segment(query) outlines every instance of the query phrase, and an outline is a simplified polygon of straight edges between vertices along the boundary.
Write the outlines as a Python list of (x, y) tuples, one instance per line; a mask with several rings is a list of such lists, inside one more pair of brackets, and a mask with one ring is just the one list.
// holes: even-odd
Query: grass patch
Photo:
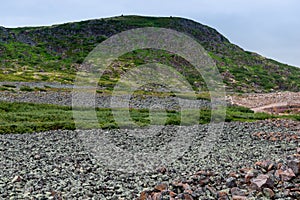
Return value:
[[(182, 110), (181, 112), (173, 110), (169, 110), (163, 111), (159, 110), (137, 109), (129, 109), (129, 119), (124, 118), (128, 115), (128, 110), (124, 109), (117, 109), (113, 112), (111, 109), (103, 108), (96, 108), (97, 121), (90, 121), (90, 115), (95, 113), (93, 109), (84, 109), (80, 108), (72, 109), (73, 107), (43, 104), (0, 102), (0, 134), (17, 133), (27, 133), (61, 129), (73, 130), (76, 128), (73, 117), (73, 113), (80, 112), (81, 120), (76, 124), (78, 128), (86, 129), (93, 128), (99, 128), (110, 129), (124, 127), (131, 127), (146, 126), (151, 124), (156, 125), (184, 125), (205, 124), (211, 121), (211, 109), (191, 110)], [(277, 116), (264, 113), (255, 113), (247, 108), (235, 106), (228, 106), (226, 112), (225, 122), (236, 121), (249, 122), (259, 120), (274, 118), (286, 118), (296, 120), (300, 120), (300, 115)], [(114, 115), (117, 115), (123, 119), (122, 123), (117, 123)]]

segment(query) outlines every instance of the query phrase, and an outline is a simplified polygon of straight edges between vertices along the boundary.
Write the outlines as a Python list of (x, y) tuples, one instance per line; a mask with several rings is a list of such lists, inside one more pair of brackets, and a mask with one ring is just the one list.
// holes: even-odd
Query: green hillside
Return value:
[[(286, 65), (263, 57), (255, 53), (245, 51), (232, 43), (214, 29), (191, 20), (174, 17), (152, 17), (130, 16), (121, 16), (110, 18), (93, 20), (42, 27), (5, 28), (0, 26), (0, 81), (55, 81), (65, 83), (72, 83), (75, 77), (76, 72), (87, 55), (98, 44), (107, 38), (117, 33), (134, 28), (145, 27), (161, 27), (173, 29), (187, 34), (195, 38), (209, 53), (216, 63), (227, 87), (227, 91), (246, 92), (264, 92), (286, 90), (295, 91), (299, 91), (300, 87), (300, 69), (295, 67)], [(159, 61), (160, 63), (174, 66), (177, 70), (185, 75), (190, 83), (195, 87), (201, 87), (205, 90), (205, 85), (201, 77), (189, 63), (183, 59), (168, 52), (149, 49), (135, 51), (122, 56), (115, 62), (119, 67), (112, 67), (107, 69), (106, 76), (102, 78), (99, 84), (110, 90), (120, 74), (130, 68), (152, 61)]]

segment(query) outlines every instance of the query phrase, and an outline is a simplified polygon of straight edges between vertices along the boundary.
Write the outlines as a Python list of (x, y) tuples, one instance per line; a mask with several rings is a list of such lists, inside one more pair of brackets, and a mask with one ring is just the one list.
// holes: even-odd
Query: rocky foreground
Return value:
[[(202, 125), (182, 128), (191, 143), (190, 147), (183, 152), (178, 152), (178, 157), (156, 168), (147, 168), (143, 171), (135, 170), (129, 162), (117, 167), (103, 161), (85, 145), (85, 139), (92, 135), (106, 135), (111, 143), (115, 144), (118, 148), (134, 155), (137, 151), (149, 151), (151, 158), (158, 160), (164, 160), (160, 150), (164, 145), (172, 140), (176, 131), (180, 127), (168, 126), (161, 129), (154, 125), (148, 129), (149, 137), (133, 133), (141, 131), (137, 129), (133, 130), (122, 129), (118, 130), (58, 131), (30, 134), (12, 134), (0, 136), (0, 199), (7, 199), (138, 199), (145, 200), (174, 199), (300, 199), (300, 164), (299, 123), (283, 120), (269, 120), (250, 123), (225, 123), (224, 130), (217, 137), (216, 142), (208, 152), (202, 152), (199, 145), (207, 133), (208, 125)], [(111, 153), (111, 157), (117, 156)]]

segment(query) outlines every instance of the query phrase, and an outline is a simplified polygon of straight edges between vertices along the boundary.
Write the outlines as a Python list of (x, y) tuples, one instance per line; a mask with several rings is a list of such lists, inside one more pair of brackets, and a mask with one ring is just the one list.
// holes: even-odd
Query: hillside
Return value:
[[(111, 18), (91, 20), (44, 27), (36, 27), (8, 28), (0, 27), (0, 81), (55, 81), (65, 83), (72, 83), (77, 69), (91, 50), (101, 42), (107, 38), (117, 33), (134, 28), (154, 26), (168, 28), (183, 32), (193, 37), (208, 51), (210, 56), (214, 59), (218, 67), (224, 78), (224, 82), (227, 87), (227, 91), (244, 92), (260, 92), (281, 91), (285, 90), (294, 91), (299, 91), (300, 87), (300, 69), (277, 62), (254, 53), (245, 51), (241, 48), (233, 44), (214, 29), (191, 20), (174, 17), (152, 17), (130, 16), (120, 16)], [(181, 58), (166, 52), (148, 49), (146, 50), (140, 50), (124, 55), (115, 62), (119, 67), (110, 68), (102, 79), (99, 84), (109, 90), (117, 80), (119, 74), (132, 67), (155, 60), (163, 64), (173, 65), (179, 71), (185, 74), (188, 80), (195, 88), (200, 86), (205, 90), (205, 84), (199, 75), (195, 75), (195, 69), (187, 62)]]

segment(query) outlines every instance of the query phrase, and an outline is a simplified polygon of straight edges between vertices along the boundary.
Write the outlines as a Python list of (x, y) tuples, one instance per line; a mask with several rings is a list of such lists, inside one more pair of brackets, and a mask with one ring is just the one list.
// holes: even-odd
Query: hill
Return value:
[[(243, 92), (249, 92), (292, 91), (299, 91), (300, 87), (300, 69), (292, 66), (286, 65), (264, 57), (252, 52), (245, 51), (241, 48), (233, 44), (214, 29), (191, 20), (174, 17), (153, 17), (131, 16), (120, 16), (109, 18), (83, 21), (43, 27), (33, 27), (11, 28), (0, 27), (0, 81), (55, 81), (63, 83), (72, 83), (74, 79), (76, 72), (86, 56), (95, 46), (109, 37), (120, 32), (134, 28), (147, 27), (151, 26), (169, 28), (185, 33), (193, 37), (205, 48), (216, 63), (219, 70), (223, 77), (228, 91)], [(185, 74), (189, 81), (195, 88), (200, 86), (205, 90), (205, 85), (201, 77), (195, 73), (195, 69), (187, 62), (183, 59), (166, 52), (148, 49), (125, 54), (121, 57), (115, 63), (120, 67), (108, 69), (105, 77), (103, 77), (99, 84), (107, 89), (111, 89), (116, 82), (119, 75), (127, 69), (159, 58), (159, 63), (172, 65), (179, 71)]]

